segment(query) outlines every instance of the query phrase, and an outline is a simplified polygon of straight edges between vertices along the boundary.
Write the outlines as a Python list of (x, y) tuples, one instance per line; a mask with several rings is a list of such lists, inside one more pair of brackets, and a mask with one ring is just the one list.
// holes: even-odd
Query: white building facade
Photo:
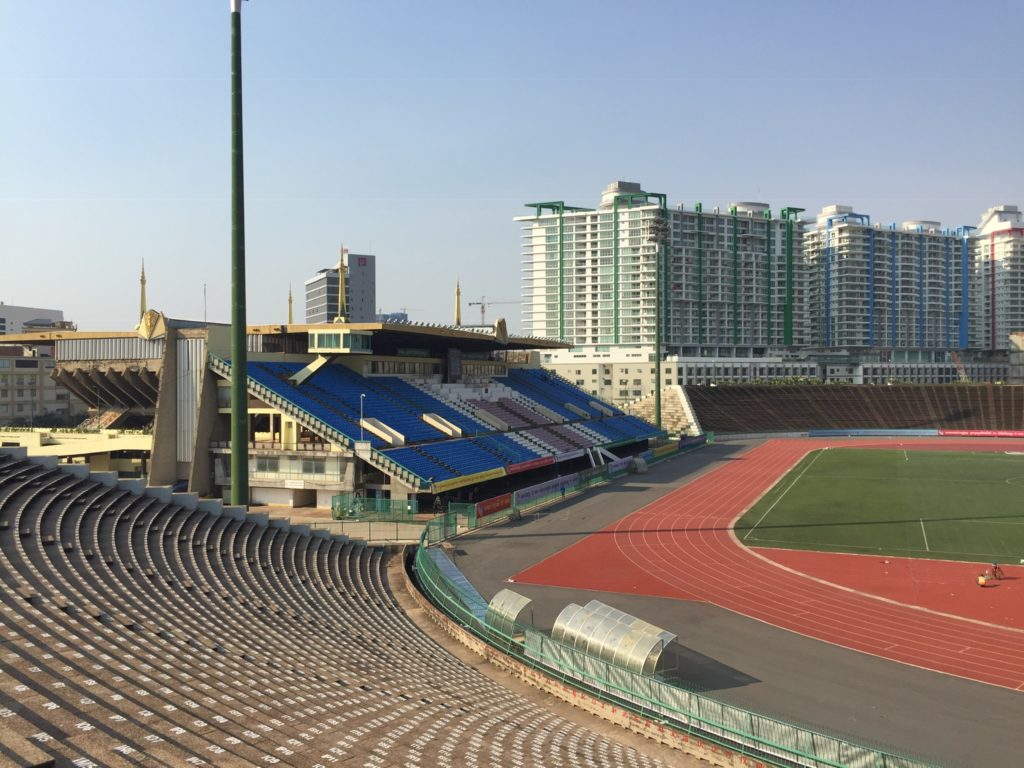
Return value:
[(535, 214), (516, 218), (523, 225), (523, 326), (527, 334), (565, 339), (577, 346), (603, 350), (615, 347), (643, 347), (653, 352), (656, 342), (656, 306), (662, 313), (662, 349), (665, 354), (735, 356), (766, 354), (767, 349), (801, 347), (807, 343), (806, 274), (802, 252), (803, 223), (796, 217), (800, 209), (785, 209), (775, 217), (765, 203), (736, 203), (724, 210), (705, 211), (699, 202), (690, 211), (681, 205), (669, 209), (665, 194), (644, 192), (639, 184), (619, 181), (607, 186), (597, 209), (568, 206), (562, 201), (530, 204)]
[(55, 323), (62, 322), (64, 318), (62, 310), (57, 310), (18, 306), (10, 305), (0, 302), (0, 335), (21, 333), (25, 324), (33, 325), (35, 321)]
[(992, 352), (1006, 352), (1010, 347), (1010, 335), (1024, 331), (1024, 217), (1017, 205), (999, 205), (987, 210), (972, 235), (973, 277), (970, 300), (971, 334), (971, 347)]

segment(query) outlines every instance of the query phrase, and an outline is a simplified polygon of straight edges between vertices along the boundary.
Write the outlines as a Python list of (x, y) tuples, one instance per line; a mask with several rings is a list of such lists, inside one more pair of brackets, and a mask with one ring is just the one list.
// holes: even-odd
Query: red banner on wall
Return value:
[(953, 430), (943, 429), (938, 431), (941, 436), (965, 437), (1016, 438), (1024, 438), (1024, 430)]
[(512, 504), (512, 497), (511, 492), (476, 503), (476, 515), (478, 519), (501, 511), (510, 508)]
[(506, 470), (509, 475), (549, 465), (554, 462), (554, 457), (549, 455), (544, 457), (509, 465)]

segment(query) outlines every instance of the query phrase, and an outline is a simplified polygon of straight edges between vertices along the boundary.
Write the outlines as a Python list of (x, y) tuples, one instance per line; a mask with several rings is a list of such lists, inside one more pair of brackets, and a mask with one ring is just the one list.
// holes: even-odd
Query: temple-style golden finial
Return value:
[(141, 321), (147, 310), (146, 287), (146, 279), (144, 263), (144, 258), (142, 264), (140, 280), (140, 307), (139, 320)]
[(345, 263), (348, 250), (342, 245), (338, 266), (338, 313), (334, 320), (340, 323), (346, 322), (346, 317), (347, 309), (345, 301), (346, 286), (345, 273)]

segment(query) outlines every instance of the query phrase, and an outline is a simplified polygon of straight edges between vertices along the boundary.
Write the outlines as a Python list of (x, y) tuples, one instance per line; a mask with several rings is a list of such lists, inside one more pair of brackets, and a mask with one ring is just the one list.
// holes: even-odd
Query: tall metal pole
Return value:
[(655, 244), (655, 340), (654, 419), (656, 427), (660, 430), (662, 426), (661, 391), (662, 387), (662, 358), (663, 328), (662, 305), (665, 301), (664, 290), (665, 274), (667, 270), (665, 255), (665, 249), (670, 237), (669, 226), (667, 218), (666, 201), (662, 198), (661, 205), (650, 224), (649, 241)]
[(241, 38), (240, 0), (230, 0), (231, 14), (231, 114), (232, 262), (231, 353), (232, 370), (231, 389), (231, 504), (247, 507), (249, 502), (248, 471), (248, 415), (245, 263), (243, 169)]

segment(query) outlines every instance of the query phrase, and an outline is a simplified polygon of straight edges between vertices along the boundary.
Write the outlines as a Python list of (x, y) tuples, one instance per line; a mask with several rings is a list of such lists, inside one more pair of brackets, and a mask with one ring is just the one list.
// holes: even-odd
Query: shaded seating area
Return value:
[[(397, 376), (362, 376), (343, 365), (325, 365), (299, 385), (291, 378), (304, 367), (301, 363), (248, 361), (249, 379), (269, 391), (262, 394), (274, 405), (295, 408), (317, 420), (352, 443), (361, 438), (398, 465), (425, 480), (441, 481), (484, 472), (550, 455), (570, 454), (589, 447), (645, 441), (659, 434), (652, 424), (595, 402), (586, 392), (545, 371), (512, 368), (507, 379), (497, 379), (517, 392), (517, 397), (502, 397), (494, 401), (473, 398), (452, 403)], [(360, 430), (360, 418), (373, 419), (403, 436), (405, 444), (394, 444), (375, 432), (369, 423)], [(463, 432), (456, 438), (424, 420), (424, 414), (435, 414)], [(470, 408), (492, 414), (509, 430), (502, 431), (467, 413)]]
[(686, 387), (686, 392), (703, 428), (717, 433), (782, 432), (815, 429), (915, 429), (1024, 430), (1024, 386), (944, 384), (940, 385), (896, 385), (892, 386), (836, 385), (768, 386), (736, 385)]
[[(433, 392), (397, 376), (362, 376), (343, 365), (324, 365), (298, 384), (293, 378), (305, 367), (301, 362), (250, 360), (248, 366), (251, 391), (272, 407), (292, 414), (308, 431), (352, 447), (357, 439), (366, 440), (390, 465), (408, 471), (425, 482), (438, 482), (497, 470), (549, 456), (571, 458), (594, 446), (640, 443), (659, 434), (656, 428), (640, 419), (615, 411), (596, 402), (588, 393), (543, 371), (511, 369), (508, 377), (494, 379), (517, 393), (492, 400), (464, 396), (473, 386), (460, 386), (460, 394), (447, 400), (442, 386)], [(489, 424), (472, 415), (483, 411), (498, 418)], [(533, 400), (522, 390), (528, 390), (545, 401)]]
[[(587, 414), (593, 419), (606, 415), (591, 404), (595, 399), (587, 393), (553, 373), (542, 369), (513, 368), (509, 370), (504, 383), (523, 395), (539, 403), (548, 409), (571, 421), (579, 420), (582, 416), (566, 406), (570, 404)], [(622, 415), (622, 411), (610, 405), (602, 404), (613, 415)]]
[(201, 509), (189, 500), (141, 495), (131, 486), (26, 461), (21, 453), (0, 451), (0, 628), (0, 714), (3, 718), (2, 753), (6, 763), (75, 765), (184, 764), (237, 765), (276, 764), (302, 766), (332, 763), (407, 765), (499, 764), (509, 755), (522, 765), (650, 766), (658, 762), (518, 696), (455, 658), (423, 634), (399, 608), (390, 584), (387, 551), (228, 509)]
[(533, 410), (510, 398), (501, 398), (495, 401), (479, 400), (466, 400), (467, 405), (486, 412), (496, 417), (508, 425), (512, 429), (521, 429), (551, 423), (549, 419), (538, 412)]

